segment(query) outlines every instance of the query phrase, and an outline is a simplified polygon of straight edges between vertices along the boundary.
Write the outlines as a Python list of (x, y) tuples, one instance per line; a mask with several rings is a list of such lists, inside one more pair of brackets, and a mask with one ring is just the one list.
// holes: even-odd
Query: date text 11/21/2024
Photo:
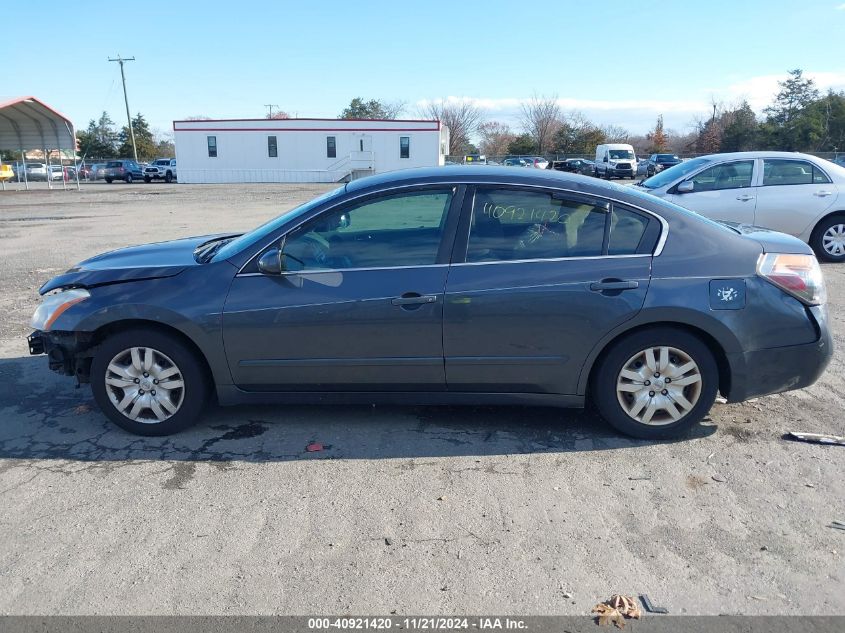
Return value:
[(488, 617), (469, 618), (463, 617), (435, 617), (416, 616), (399, 618), (385, 617), (342, 617), (338, 618), (320, 617), (308, 619), (308, 630), (389, 630), (394, 628), (406, 630), (426, 630), (431, 631), (476, 629), (481, 630), (523, 630), (527, 628), (527, 624), (524, 620), (516, 618)]

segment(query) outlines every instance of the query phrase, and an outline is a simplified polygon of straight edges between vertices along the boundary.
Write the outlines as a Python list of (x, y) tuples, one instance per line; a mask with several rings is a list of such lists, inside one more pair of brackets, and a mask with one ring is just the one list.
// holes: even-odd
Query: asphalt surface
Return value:
[[(253, 226), (328, 188), (320, 185), (96, 185), (77, 191), (0, 192), (0, 614), (385, 614), (430, 613), (583, 614), (614, 593), (647, 595), (674, 614), (845, 614), (845, 532), (828, 527), (833, 520), (845, 521), (844, 448), (788, 442), (780, 436), (790, 430), (845, 434), (843, 398), (845, 358), (845, 266), (824, 266), (837, 351), (827, 374), (812, 388), (739, 405), (716, 404), (707, 420), (684, 441), (654, 443), (621, 438), (589, 412), (534, 408), (316, 407), (296, 406), (212, 408), (198, 427), (172, 438), (137, 438), (115, 428), (97, 411), (89, 390), (49, 371), (44, 357), (28, 357), (25, 339), (39, 284), (83, 258), (124, 245)], [(323, 451), (306, 452), (306, 444), (322, 442)]]

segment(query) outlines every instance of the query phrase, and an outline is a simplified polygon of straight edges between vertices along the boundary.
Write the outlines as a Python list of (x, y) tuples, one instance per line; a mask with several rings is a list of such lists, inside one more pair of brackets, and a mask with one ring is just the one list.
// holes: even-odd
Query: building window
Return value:
[(268, 156), (274, 158), (278, 156), (277, 147), (277, 136), (267, 136)]
[(336, 136), (327, 136), (327, 158), (336, 158)]
[(207, 136), (208, 154), (209, 157), (217, 157), (217, 145), (216, 136)]
[(400, 158), (409, 158), (410, 152), (410, 137), (402, 136), (400, 139)]

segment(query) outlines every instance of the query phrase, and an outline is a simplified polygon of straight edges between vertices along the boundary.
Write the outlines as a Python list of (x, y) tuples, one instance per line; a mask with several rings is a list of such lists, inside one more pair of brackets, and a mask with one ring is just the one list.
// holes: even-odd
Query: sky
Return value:
[(136, 57), (125, 65), (131, 113), (141, 112), (158, 132), (169, 133), (173, 120), (199, 115), (215, 118), (261, 118), (270, 103), (296, 117), (335, 118), (354, 96), (406, 102), (405, 118), (416, 118), (420, 105), (432, 100), (472, 100), (484, 110), (485, 119), (503, 121), (518, 130), (520, 104), (534, 95), (557, 96), (564, 111), (576, 110), (600, 124), (614, 124), (644, 134), (662, 113), (667, 128), (686, 131), (697, 116), (706, 116), (712, 100), (730, 103), (746, 98), (758, 113), (770, 102), (788, 69), (801, 68), (823, 88), (845, 89), (845, 3), (838, 0), (630, 0), (527, 2), (491, 0), (366, 1), (274, 2), (219, 0), (135, 3), (136, 11), (105, 10), (102, 1), (36, 2), (30, 0), (4, 5), (0, 21), (3, 38), (0, 90), (2, 96), (33, 95), (65, 114), (81, 129), (105, 109), (118, 124), (126, 124), (118, 64), (107, 61), (110, 56)]

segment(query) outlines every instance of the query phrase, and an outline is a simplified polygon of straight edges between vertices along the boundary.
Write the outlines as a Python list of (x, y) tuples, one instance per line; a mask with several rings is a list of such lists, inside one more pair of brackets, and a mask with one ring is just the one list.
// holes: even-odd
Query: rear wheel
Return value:
[(103, 412), (121, 428), (137, 435), (158, 436), (173, 434), (194, 424), (203, 410), (209, 391), (202, 364), (191, 349), (175, 336), (153, 330), (136, 329), (120, 333), (107, 339), (98, 347), (92, 362), (90, 379), (95, 400)]
[(108, 184), (110, 184), (114, 181), (112, 180), (114, 179), (106, 177), (105, 180)]
[(126, 183), (127, 184), (131, 184), (133, 181), (133, 177), (131, 173), (129, 173), (125, 175), (124, 180)]
[(820, 259), (831, 262), (841, 262), (845, 261), (845, 216), (840, 215), (825, 219), (816, 228), (810, 241), (810, 244)]
[(704, 417), (713, 405), (718, 389), (718, 368), (713, 355), (702, 341), (690, 333), (669, 327), (661, 327), (634, 333), (622, 339), (605, 353), (595, 374), (592, 387), (593, 402), (604, 419), (615, 428), (625, 434), (644, 439), (663, 439), (681, 436)]

